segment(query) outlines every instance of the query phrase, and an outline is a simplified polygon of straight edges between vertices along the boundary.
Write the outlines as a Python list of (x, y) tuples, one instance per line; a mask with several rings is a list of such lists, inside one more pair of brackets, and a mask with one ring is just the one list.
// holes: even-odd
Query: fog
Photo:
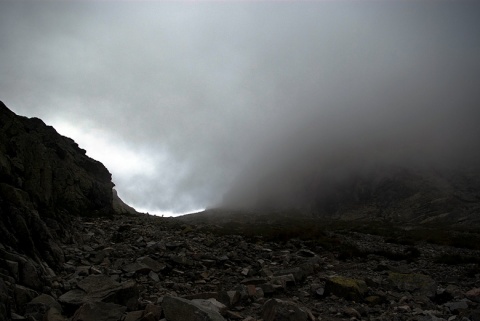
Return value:
[(253, 204), (262, 194), (275, 195), (272, 202), (296, 198), (297, 188), (313, 177), (321, 177), (327, 182), (340, 179), (345, 173), (383, 163), (411, 166), (468, 166), (478, 164), (480, 147), (480, 4), (476, 1), (335, 1), (297, 2), (165, 2), (81, 1), (75, 2), (1, 1), (0, 9), (0, 99), (15, 112), (31, 117), (39, 117), (65, 135), (74, 138), (88, 154), (104, 163), (111, 172), (120, 197), (138, 209), (158, 213), (179, 213), (226, 204)]

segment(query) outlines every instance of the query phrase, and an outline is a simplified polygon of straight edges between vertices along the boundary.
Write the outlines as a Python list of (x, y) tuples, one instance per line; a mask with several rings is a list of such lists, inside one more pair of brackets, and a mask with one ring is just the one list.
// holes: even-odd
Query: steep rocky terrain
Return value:
[(40, 119), (17, 116), (0, 101), (0, 209), (1, 213), (0, 230), (0, 242), (22, 253), (46, 262), (53, 268), (63, 261), (63, 253), (56, 242), (68, 236), (66, 232), (69, 226), (69, 217), (73, 215), (88, 216), (113, 214), (112, 201), (112, 186), (111, 175), (103, 165), (85, 155), (85, 150), (80, 149), (74, 141), (58, 134), (53, 127), (47, 126)]
[[(111, 174), (101, 163), (88, 157), (82, 149), (71, 139), (60, 135), (51, 127), (44, 124), (40, 119), (17, 116), (0, 101), (0, 253), (0, 276), (13, 276), (16, 284), (38, 290), (43, 288), (46, 276), (61, 268), (64, 261), (64, 254), (60, 244), (74, 237), (75, 223), (74, 216), (98, 216), (113, 215)], [(0, 305), (0, 310), (5, 310), (5, 306)]]
[[(361, 186), (364, 178), (355, 179), (352, 189), (341, 190), (329, 199), (335, 212), (330, 218), (303, 210), (264, 210), (248, 211), (217, 209), (176, 218), (165, 218), (140, 214), (120, 200), (112, 188), (111, 175), (102, 164), (89, 158), (71, 139), (59, 135), (39, 119), (17, 116), (0, 103), (0, 320), (87, 321), (221, 321), (230, 320), (253, 321), (361, 320), (480, 321), (480, 233), (478, 227), (478, 191), (475, 176), (453, 173), (419, 175), (409, 172), (382, 174), (376, 185)], [(367, 200), (377, 200), (376, 209), (389, 208), (389, 216), (365, 215)], [(432, 208), (447, 215), (429, 215), (418, 218), (415, 214), (428, 213)]]

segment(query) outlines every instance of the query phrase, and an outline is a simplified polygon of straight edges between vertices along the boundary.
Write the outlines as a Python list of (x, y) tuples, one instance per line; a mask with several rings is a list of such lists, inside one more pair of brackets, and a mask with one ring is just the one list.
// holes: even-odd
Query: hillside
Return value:
[[(326, 185), (318, 176), (305, 194), (303, 206), (259, 201), (246, 210), (246, 202), (235, 208), (219, 208), (176, 218), (166, 218), (137, 213), (118, 198), (108, 171), (102, 164), (89, 158), (73, 140), (62, 136), (39, 119), (17, 116), (4, 105), (0, 106), (0, 320), (89, 321), (319, 321), (360, 320), (475, 321), (480, 319), (480, 234), (478, 228), (479, 181), (472, 171), (416, 171), (387, 167)], [(286, 186), (294, 191), (298, 186)]]
[(463, 225), (480, 224), (480, 176), (478, 168), (466, 167), (448, 167), (395, 165), (386, 163), (367, 166), (331, 169), (293, 174), (285, 170), (273, 172), (267, 176), (260, 176), (255, 180), (248, 180), (246, 184), (239, 184), (229, 192), (220, 208), (242, 209), (247, 212), (251, 211), (284, 212), (293, 211), (301, 215), (326, 219), (357, 220), (384, 222), (394, 222), (415, 224), (440, 223)]

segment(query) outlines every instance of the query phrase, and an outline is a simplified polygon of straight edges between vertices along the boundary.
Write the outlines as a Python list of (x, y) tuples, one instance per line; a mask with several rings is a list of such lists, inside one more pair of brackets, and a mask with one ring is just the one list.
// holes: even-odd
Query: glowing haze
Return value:
[(0, 1), (0, 99), (18, 114), (41, 118), (64, 135), (72, 137), (93, 157), (104, 163), (111, 172), (119, 194), (128, 204), (145, 211), (160, 213), (181, 213), (216, 205), (233, 186), (251, 186), (259, 176), (275, 171), (290, 171), (284, 185), (330, 164), (369, 159), (403, 162), (451, 162), (478, 161), (480, 112), (480, 3), (476, 1), (395, 1), (230, 2), (28, 1)]

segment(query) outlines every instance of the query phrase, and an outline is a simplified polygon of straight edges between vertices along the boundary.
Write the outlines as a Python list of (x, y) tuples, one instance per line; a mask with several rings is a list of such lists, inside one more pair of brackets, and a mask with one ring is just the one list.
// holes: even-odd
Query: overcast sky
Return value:
[(94, 158), (104, 163), (111, 172), (120, 197), (137, 209), (156, 213), (193, 211), (218, 204), (237, 179), (259, 175), (254, 171), (247, 173), (252, 164), (263, 163), (259, 168), (284, 166), (294, 154), (315, 163), (320, 159), (350, 159), (359, 155), (380, 155), (385, 149), (390, 157), (401, 157), (415, 153), (444, 158), (467, 153), (478, 155), (480, 111), (480, 2), (448, 1), (266, 1), (187, 1), (183, 2), (137, 1), (3, 1), (0, 6), (0, 100), (18, 114), (42, 119), (62, 134), (71, 137)]

